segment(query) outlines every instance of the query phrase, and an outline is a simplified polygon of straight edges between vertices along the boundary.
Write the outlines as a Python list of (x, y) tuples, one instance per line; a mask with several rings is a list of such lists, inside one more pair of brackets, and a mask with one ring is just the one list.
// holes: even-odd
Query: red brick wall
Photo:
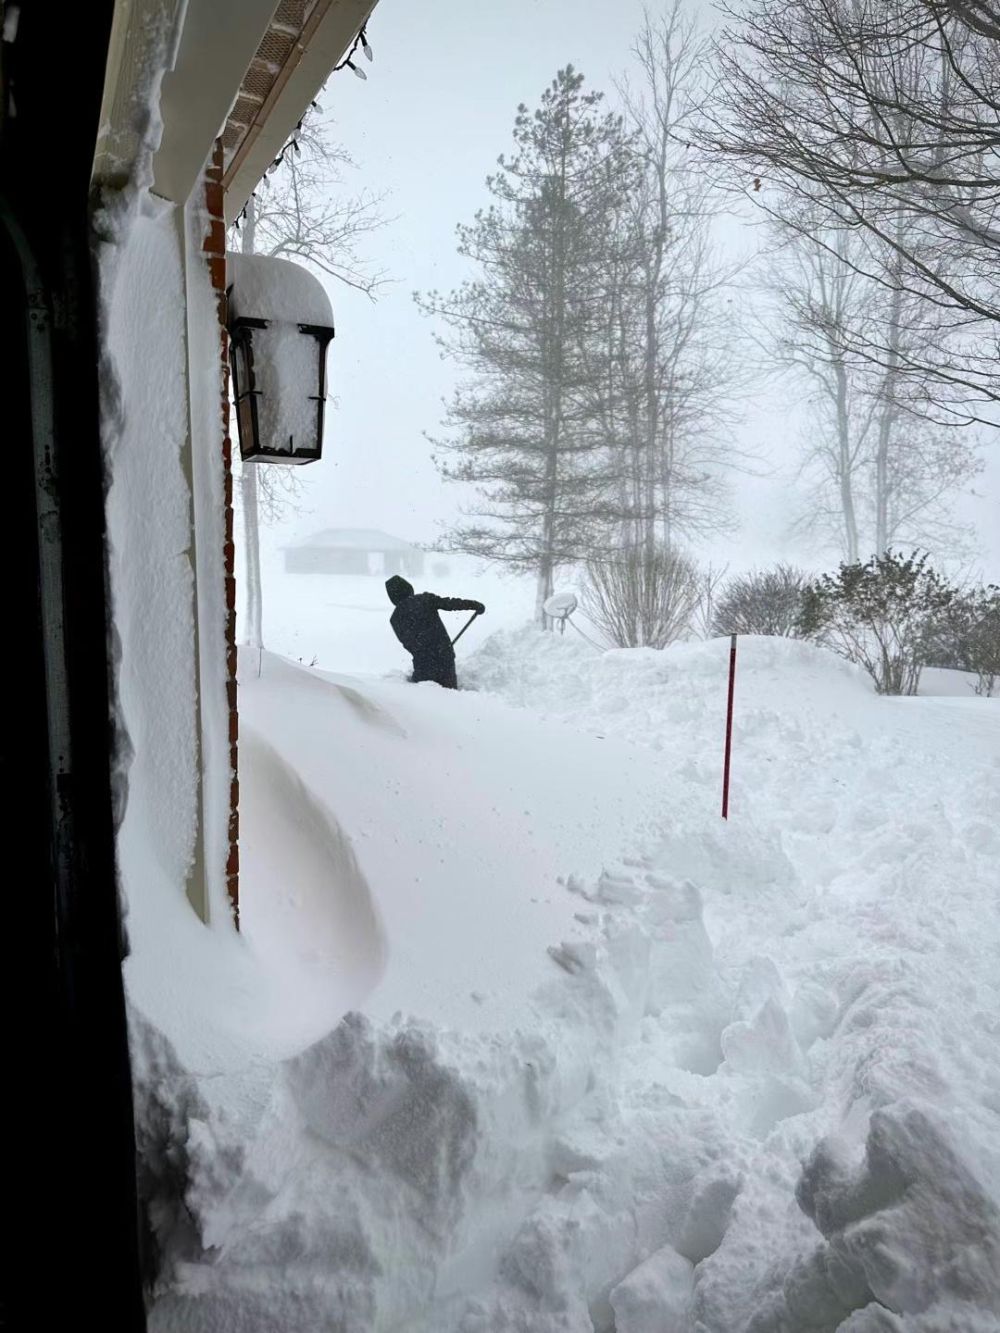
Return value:
[(225, 533), (223, 554), (225, 571), (227, 700), (229, 715), (229, 745), (231, 778), (226, 875), (227, 890), (235, 924), (239, 929), (239, 822), (238, 737), (235, 564), (232, 461), (228, 384), (229, 370), (225, 301), (226, 281), (226, 233), (223, 202), (223, 143), (218, 139), (206, 170), (205, 199), (209, 223), (203, 246), (213, 286), (217, 294), (222, 372), (221, 414), (224, 479)]

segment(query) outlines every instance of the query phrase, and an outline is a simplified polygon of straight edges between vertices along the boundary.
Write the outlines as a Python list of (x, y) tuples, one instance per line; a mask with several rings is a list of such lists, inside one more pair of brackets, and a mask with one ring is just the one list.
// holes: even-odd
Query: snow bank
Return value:
[[(634, 742), (661, 745), (678, 723), (709, 710), (719, 711), (718, 689), (721, 683), (723, 717), (727, 679), (721, 640), (675, 644), (662, 651), (648, 648), (599, 651), (569, 631), (564, 634), (546, 633), (531, 625), (494, 635), (465, 667), (468, 684), (542, 713), (567, 718), (588, 729), (621, 734)], [(820, 712), (837, 716), (856, 705), (860, 695), (872, 694), (871, 681), (862, 671), (826, 650), (804, 641), (752, 636), (739, 637), (738, 674), (752, 673), (753, 691), (737, 714), (745, 728), (763, 705), (814, 717)]]
[[(263, 839), (284, 843), (301, 804), (308, 844), (330, 840), (328, 860), (292, 859), (286, 884), (277, 852), (253, 887), (262, 931), (248, 942), (262, 976), (281, 975), (300, 1012), (279, 1044), (246, 1046), (244, 1068), (219, 1079), (186, 1030), (145, 1059), (142, 1140), (159, 1206), (151, 1210), (161, 1264), (152, 1329), (414, 1330), (418, 1333), (649, 1333), (852, 1333), (995, 1329), (1000, 1313), (1000, 1167), (995, 803), (1000, 769), (1000, 714), (991, 700), (882, 700), (840, 660), (803, 644), (753, 639), (740, 644), (731, 821), (718, 819), (727, 642), (598, 655), (569, 638), (526, 631), (495, 635), (468, 664), (479, 694), (319, 676), (269, 660), (243, 690)], [(343, 930), (367, 961), (344, 989)], [(169, 1183), (184, 1180), (186, 1209), (169, 1206)]]

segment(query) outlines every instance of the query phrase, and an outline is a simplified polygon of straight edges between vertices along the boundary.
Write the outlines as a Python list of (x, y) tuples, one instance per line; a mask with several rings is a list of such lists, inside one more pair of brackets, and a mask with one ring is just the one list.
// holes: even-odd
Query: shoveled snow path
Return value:
[[(663, 814), (662, 772), (655, 756), (615, 740), (601, 742), (470, 691), (444, 696), (438, 687), (310, 673), (267, 655), (262, 676), (244, 672), (241, 703), (244, 734), (287, 766), (322, 806), (329, 829), (347, 837), (383, 943), (376, 970), (339, 1008), (315, 1013), (317, 1037), (351, 1007), (383, 1022), (400, 1010), (466, 1032), (512, 1029), (527, 1020), (531, 995), (553, 972), (545, 941), (587, 934), (573, 916), (579, 905), (559, 884), (566, 872), (595, 876), (612, 846), (649, 842)], [(285, 892), (280, 874), (261, 877), (250, 846), (244, 913), (249, 940), (267, 956), (270, 938), (256, 929), (257, 905)], [(258, 775), (252, 762), (246, 777), (253, 791), (273, 788), (273, 772)], [(485, 755), (476, 742), (488, 738)]]
[[(888, 1312), (928, 1311), (926, 1328), (994, 1329), (1000, 1320), (1000, 967), (1000, 832), (1000, 706), (984, 699), (877, 699), (857, 673), (806, 646), (743, 640), (738, 674), (734, 796), (729, 827), (681, 817), (642, 868), (617, 873), (614, 896), (628, 903), (687, 878), (699, 891), (722, 998), (707, 977), (643, 1020), (641, 1040), (626, 1049), (613, 1122), (600, 1136), (611, 1158), (616, 1137), (648, 1138), (650, 1120), (670, 1128), (676, 1157), (697, 1160), (696, 1144), (727, 1143), (690, 1181), (690, 1196), (661, 1234), (694, 1268), (670, 1289), (685, 1311), (674, 1326), (721, 1333), (745, 1329), (791, 1333), (848, 1327), (854, 1330), (899, 1328)], [(495, 641), (480, 655), (476, 680), (487, 686), (495, 672), (507, 698), (531, 697), (544, 711), (669, 751), (695, 804), (699, 789), (716, 792), (719, 772), (708, 744), (718, 731), (719, 695), (691, 690), (678, 700), (677, 677), (721, 666), (722, 644), (593, 658), (556, 642), (536, 643), (533, 655)], [(593, 1282), (595, 1242), (577, 1240), (557, 1194), (540, 1209)], [(660, 1329), (671, 1300), (629, 1320), (627, 1333)], [(559, 658), (560, 671), (539, 669), (538, 651)], [(642, 1195), (623, 1212), (641, 1227)], [(560, 681), (548, 698), (538, 675)], [(587, 1163), (597, 1185), (599, 1152)], [(801, 690), (810, 673), (823, 688)], [(813, 1171), (802, 1174), (802, 1163), (816, 1152)]]

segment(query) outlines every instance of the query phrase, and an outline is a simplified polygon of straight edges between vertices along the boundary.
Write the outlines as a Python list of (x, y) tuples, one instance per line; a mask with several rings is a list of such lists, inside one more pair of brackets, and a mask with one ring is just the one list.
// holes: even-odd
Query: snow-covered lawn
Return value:
[[(130, 905), (134, 952), (126, 968), (135, 1016), (140, 1132), (163, 1264), (153, 1330), (302, 1331), (721, 1333), (970, 1333), (1000, 1328), (1000, 703), (972, 698), (878, 699), (854, 669), (814, 647), (780, 640), (741, 640), (730, 822), (718, 816), (728, 642), (599, 654), (573, 638), (505, 629), (479, 641), (458, 695), (384, 676), (330, 676), (271, 657), (241, 663), (243, 938), (228, 942), (155, 895)], [(183, 1180), (187, 1207), (168, 1203)]]

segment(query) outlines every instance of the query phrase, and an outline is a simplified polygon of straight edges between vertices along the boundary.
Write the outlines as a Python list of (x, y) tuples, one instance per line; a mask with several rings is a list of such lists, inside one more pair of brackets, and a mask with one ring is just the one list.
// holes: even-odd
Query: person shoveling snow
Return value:
[(413, 659), (413, 672), (410, 678), (415, 683), (433, 681), (446, 688), (457, 689), (457, 680), (453, 643), (438, 614), (442, 611), (470, 611), (477, 615), (485, 613), (485, 606), (481, 602), (454, 598), (445, 598), (429, 592), (415, 593), (412, 584), (397, 574), (386, 581), (386, 591), (395, 608), (389, 621), (397, 638)]

